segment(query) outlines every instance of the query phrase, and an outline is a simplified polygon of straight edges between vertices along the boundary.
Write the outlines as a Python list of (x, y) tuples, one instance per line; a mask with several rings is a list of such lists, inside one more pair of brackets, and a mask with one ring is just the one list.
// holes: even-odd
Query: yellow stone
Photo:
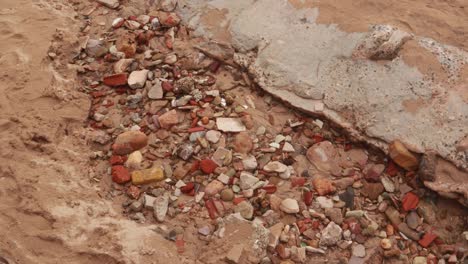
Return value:
[(141, 170), (133, 171), (131, 176), (132, 180), (133, 185), (138, 185), (147, 184), (153, 182), (160, 181), (164, 179), (164, 173), (162, 169), (158, 167), (153, 168)]
[(390, 144), (389, 149), (389, 155), (392, 159), (396, 163), (400, 166), (409, 171), (413, 171), (417, 169), (419, 165), (419, 161), (417, 156), (410, 152), (400, 141), (396, 140)]

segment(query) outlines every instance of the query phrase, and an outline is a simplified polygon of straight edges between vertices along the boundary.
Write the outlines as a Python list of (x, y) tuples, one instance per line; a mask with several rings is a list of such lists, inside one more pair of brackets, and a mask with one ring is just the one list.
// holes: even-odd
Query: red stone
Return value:
[(282, 244), (278, 244), (276, 247), (276, 251), (280, 257), (280, 258), (285, 259), (286, 259), (290, 256), (286, 253), (286, 249), (284, 245)]
[(112, 180), (117, 183), (122, 184), (130, 181), (131, 179), (129, 171), (123, 166), (119, 165), (117, 165), (112, 167)]
[(113, 155), (112, 157), (111, 155), (110, 161), (109, 159), (111, 165), (121, 165), (126, 161), (126, 157), (125, 156)]
[(351, 233), (356, 234), (361, 234), (362, 230), (361, 226), (359, 222), (355, 220), (351, 220), (347, 221), (347, 223), (349, 226), (349, 231), (350, 229)]
[(402, 206), (405, 211), (409, 211), (417, 208), (419, 201), (419, 197), (413, 193), (411, 192), (409, 192), (403, 197), (402, 202)]
[(214, 171), (218, 166), (213, 160), (209, 159), (205, 159), (200, 161), (200, 167), (203, 172), (207, 174), (213, 173)]
[(95, 92), (91, 92), (91, 96), (94, 98), (97, 98), (102, 97), (106, 95), (106, 92), (104, 91), (93, 91)]
[(274, 185), (270, 185), (272, 184), (264, 186), (261, 188), (266, 191), (267, 194), (272, 194), (276, 192), (277, 191), (277, 187)]
[(211, 219), (215, 219), (217, 216), (217, 212), (216, 208), (212, 199), (210, 199), (205, 201), (205, 207), (207, 208), (209, 215)]
[(316, 144), (317, 143), (322, 142), (324, 139), (322, 135), (318, 134), (314, 134), (312, 137), (312, 138)]
[(118, 74), (107, 76), (103, 78), (103, 82), (105, 85), (112, 86), (119, 86), (126, 85), (127, 83), (127, 77), (128, 77), (127, 73), (121, 73), (119, 74)]
[(202, 131), (206, 130), (205, 129), (204, 127), (191, 127), (193, 128), (189, 128), (188, 131), (190, 133)]
[(193, 162), (191, 167), (190, 169), (190, 173), (192, 173), (196, 171), (200, 168), (200, 161), (197, 160)]
[(392, 160), (390, 160), (387, 165), (386, 169), (386, 173), (391, 176), (396, 176), (397, 172), (398, 172), (398, 168)]
[(194, 189), (195, 185), (193, 182), (188, 182), (190, 183), (186, 183), (186, 185), (180, 188), (181, 192), (185, 194), (188, 194), (189, 193)]
[(233, 199), (233, 204), (236, 205), (240, 203), (242, 203), (240, 202), (247, 200), (243, 197), (237, 197)]
[(173, 89), (173, 85), (169, 82), (165, 81), (164, 80), (161, 84), (163, 90), (167, 92), (171, 92)]
[(316, 220), (313, 220), (311, 224), (311, 228), (315, 230), (317, 230), (320, 226), (320, 221)]
[(140, 189), (136, 186), (132, 185), (127, 189), (127, 195), (132, 198), (134, 199), (138, 199), (141, 193)]
[(222, 64), (218, 61), (214, 61), (209, 65), (209, 69), (212, 73), (216, 73), (220, 67), (221, 65)]
[(310, 191), (304, 191), (303, 193), (303, 197), (304, 203), (308, 206), (310, 206), (312, 204), (313, 198), (313, 193)]
[(438, 236), (431, 232), (427, 232), (418, 242), (419, 242), (419, 244), (425, 248), (427, 248), (437, 237)]
[(304, 177), (291, 177), (291, 187), (293, 187), (300, 186), (298, 187), (304, 186), (304, 185), (306, 182), (306, 178)]

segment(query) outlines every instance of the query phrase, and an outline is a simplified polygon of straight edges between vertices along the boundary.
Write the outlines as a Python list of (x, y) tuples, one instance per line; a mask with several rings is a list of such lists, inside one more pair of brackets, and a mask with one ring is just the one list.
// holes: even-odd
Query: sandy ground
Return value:
[[(78, 20), (77, 13), (64, 1), (42, 0), (1, 0), (0, 5), (0, 94), (0, 183), (0, 256), (14, 263), (193, 263), (179, 258), (173, 243), (169, 243), (156, 232), (157, 226), (151, 224), (141, 225), (122, 216), (120, 204), (103, 198), (103, 185), (93, 180), (95, 173), (89, 166), (89, 158), (92, 154), (87, 137), (89, 131), (85, 126), (90, 104), (87, 96), (78, 92), (75, 69), (67, 64), (71, 54), (75, 53), (79, 45), (80, 27), (83, 21)], [(466, 32), (467, 7), (462, 1), (452, 1), (448, 4), (439, 3), (429, 6), (408, 1), (398, 9), (394, 8), (397, 4), (389, 2), (388, 6), (379, 6), (369, 0), (358, 3), (369, 8), (362, 9), (348, 1), (343, 6), (355, 14), (348, 30), (361, 30), (365, 23), (383, 22), (379, 20), (391, 13), (391, 21), (399, 21), (418, 34), (427, 35), (467, 49), (462, 32)], [(347, 17), (339, 12), (332, 16), (321, 18), (323, 22), (339, 21), (342, 25)], [(88, 1), (75, 1), (76, 6), (92, 7)], [(355, 10), (374, 14), (365, 17), (364, 24), (359, 20), (363, 15)], [(192, 254), (197, 254), (197, 245), (187, 247)], [(329, 5), (341, 5), (342, 1), (332, 1)], [(293, 1), (299, 6), (308, 4), (303, 1)], [(413, 14), (401, 10), (414, 10)], [(375, 14), (377, 9), (385, 12)], [(156, 250), (158, 258), (152, 257)], [(423, 16), (428, 13), (436, 15)]]

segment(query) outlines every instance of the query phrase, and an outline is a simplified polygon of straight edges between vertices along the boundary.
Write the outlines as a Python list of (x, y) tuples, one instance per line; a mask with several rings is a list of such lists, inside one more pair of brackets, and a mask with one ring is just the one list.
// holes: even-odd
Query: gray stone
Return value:
[(410, 211), (406, 217), (406, 222), (409, 228), (415, 229), (420, 225), (421, 221), (421, 219), (418, 214), (414, 211), (411, 212)]
[(178, 155), (178, 156), (182, 159), (186, 161), (192, 156), (194, 150), (192, 145), (190, 144), (184, 144), (179, 148)]
[(419, 233), (415, 232), (414, 230), (410, 229), (406, 223), (400, 223), (398, 226), (398, 231), (400, 232), (407, 237), (413, 240), (417, 241), (421, 238), (420, 237)]

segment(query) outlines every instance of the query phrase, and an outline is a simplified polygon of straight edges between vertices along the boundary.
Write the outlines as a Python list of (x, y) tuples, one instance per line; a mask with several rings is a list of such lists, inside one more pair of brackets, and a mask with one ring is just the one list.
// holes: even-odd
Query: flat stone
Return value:
[(246, 172), (241, 172), (239, 186), (244, 190), (251, 189), (259, 180), (259, 179), (250, 173)]
[(325, 211), (325, 215), (332, 221), (340, 225), (343, 221), (343, 216), (341, 210), (342, 209), (336, 208), (326, 208)]
[(118, 7), (119, 7), (119, 1), (117, 0), (95, 0), (99, 3), (107, 7), (114, 9)]
[(415, 264), (427, 264), (428, 262), (427, 263), (427, 258), (423, 256), (418, 256), (414, 258), (412, 263)]
[(331, 222), (321, 231), (320, 246), (331, 246), (336, 245), (339, 240), (341, 240), (342, 236), (342, 230), (340, 226), (333, 222)]
[(389, 177), (384, 176), (382, 177), (381, 178), (381, 183), (383, 184), (384, 188), (387, 192), (392, 193), (395, 191), (395, 186), (393, 182)]
[(205, 139), (211, 143), (217, 144), (220, 139), (222, 135), (222, 133), (218, 131), (214, 130), (208, 130), (205, 135)]
[(186, 161), (191, 157), (194, 151), (193, 146), (190, 144), (184, 144), (179, 148), (178, 155), (181, 159), (182, 159)]
[(332, 181), (331, 181), (327, 179), (320, 178), (316, 178), (312, 180), (312, 183), (316, 191), (322, 196), (330, 194), (335, 192), (336, 191), (336, 187), (334, 187)]
[(153, 209), (155, 200), (156, 200), (156, 197), (149, 195), (145, 194), (144, 197), (144, 202), (145, 200), (144, 207), (147, 209)]
[(384, 186), (380, 183), (372, 183), (365, 181), (364, 180), (363, 187), (361, 190), (361, 193), (366, 197), (367, 197), (372, 200), (376, 200), (379, 196), (379, 195), (383, 193), (384, 189)]
[(295, 150), (293, 146), (288, 142), (285, 142), (282, 149), (283, 152), (295, 152)]
[(417, 241), (420, 239), (420, 235), (416, 232), (414, 230), (410, 229), (406, 223), (400, 223), (398, 226), (398, 231), (405, 235), (407, 237), (413, 240)]
[(168, 210), (169, 198), (169, 196), (166, 192), (165, 194), (158, 197), (157, 196), (154, 202), (154, 215), (157, 220), (157, 221), (162, 222), (164, 221)]
[(240, 215), (244, 218), (248, 220), (252, 219), (254, 211), (254, 209), (252, 205), (251, 205), (249, 201), (243, 201), (241, 202), (235, 206), (234, 210), (236, 213), (240, 213)]
[(337, 151), (331, 142), (327, 141), (322, 141), (322, 142), (315, 144), (307, 150), (306, 155), (308, 159), (315, 167), (321, 171), (326, 172), (331, 172), (336, 165), (334, 165), (335, 161), (335, 156), (337, 155)]
[(418, 214), (414, 211), (412, 211), (408, 213), (406, 217), (406, 222), (409, 228), (416, 229), (421, 223), (421, 219)]
[(248, 155), (242, 159), (243, 166), (245, 170), (255, 170), (257, 168), (258, 164), (256, 159), (255, 156), (251, 155)]
[(208, 226), (204, 226), (198, 229), (198, 233), (204, 236), (207, 236), (211, 234), (211, 228)]
[(212, 196), (217, 194), (224, 188), (224, 184), (221, 182), (217, 180), (213, 180), (206, 186), (204, 192), (205, 190), (206, 195)]
[(248, 133), (244, 132), (241, 132), (235, 136), (234, 143), (234, 150), (239, 153), (246, 154), (250, 152), (253, 148), (253, 143), (251, 138)]
[(286, 165), (278, 161), (273, 161), (268, 163), (263, 167), (263, 171), (264, 170), (268, 172), (275, 172), (280, 173), (287, 172), (285, 171), (289, 168)]
[(316, 198), (317, 203), (319, 204), (321, 208), (333, 208), (333, 203), (332, 199), (326, 198), (328, 197), (320, 196)]
[(158, 80), (156, 80), (156, 83), (151, 86), (148, 91), (148, 98), (156, 100), (157, 99), (162, 99), (164, 94), (163, 91), (161, 84), (162, 83)]
[(145, 69), (143, 70), (135, 71), (131, 72), (128, 78), (128, 85), (133, 89), (143, 88), (145, 85), (149, 71)]
[(362, 258), (366, 256), (366, 251), (364, 246), (360, 244), (358, 244), (352, 247), (352, 255), (358, 257), (362, 257)]
[(159, 167), (152, 167), (154, 168), (133, 171), (131, 175), (132, 183), (135, 185), (139, 185), (146, 184), (163, 180), (164, 178), (164, 171)]
[(159, 123), (162, 128), (170, 128), (170, 127), (179, 123), (179, 117), (177, 111), (174, 109), (165, 113), (158, 117), (158, 119)]
[(220, 147), (219, 146), (213, 154), (212, 159), (218, 166), (220, 166), (227, 165), (231, 163), (232, 159), (232, 151), (225, 148)]
[(246, 131), (246, 127), (245, 126), (242, 122), (240, 118), (224, 118), (220, 117), (216, 119), (216, 124), (218, 129), (225, 132), (239, 132)]
[(280, 205), (280, 210), (281, 210), (286, 213), (290, 214), (294, 214), (299, 212), (299, 206), (297, 201), (293, 199), (289, 198), (287, 198), (283, 200)]
[(243, 254), (243, 252), (244, 246), (241, 244), (236, 244), (229, 250), (226, 256), (227, 263), (236, 264), (240, 263), (240, 260)]
[(126, 162), (125, 163), (126, 167), (130, 168), (137, 169), (139, 168), (142, 161), (143, 161), (143, 157), (140, 151), (133, 151), (128, 157)]

